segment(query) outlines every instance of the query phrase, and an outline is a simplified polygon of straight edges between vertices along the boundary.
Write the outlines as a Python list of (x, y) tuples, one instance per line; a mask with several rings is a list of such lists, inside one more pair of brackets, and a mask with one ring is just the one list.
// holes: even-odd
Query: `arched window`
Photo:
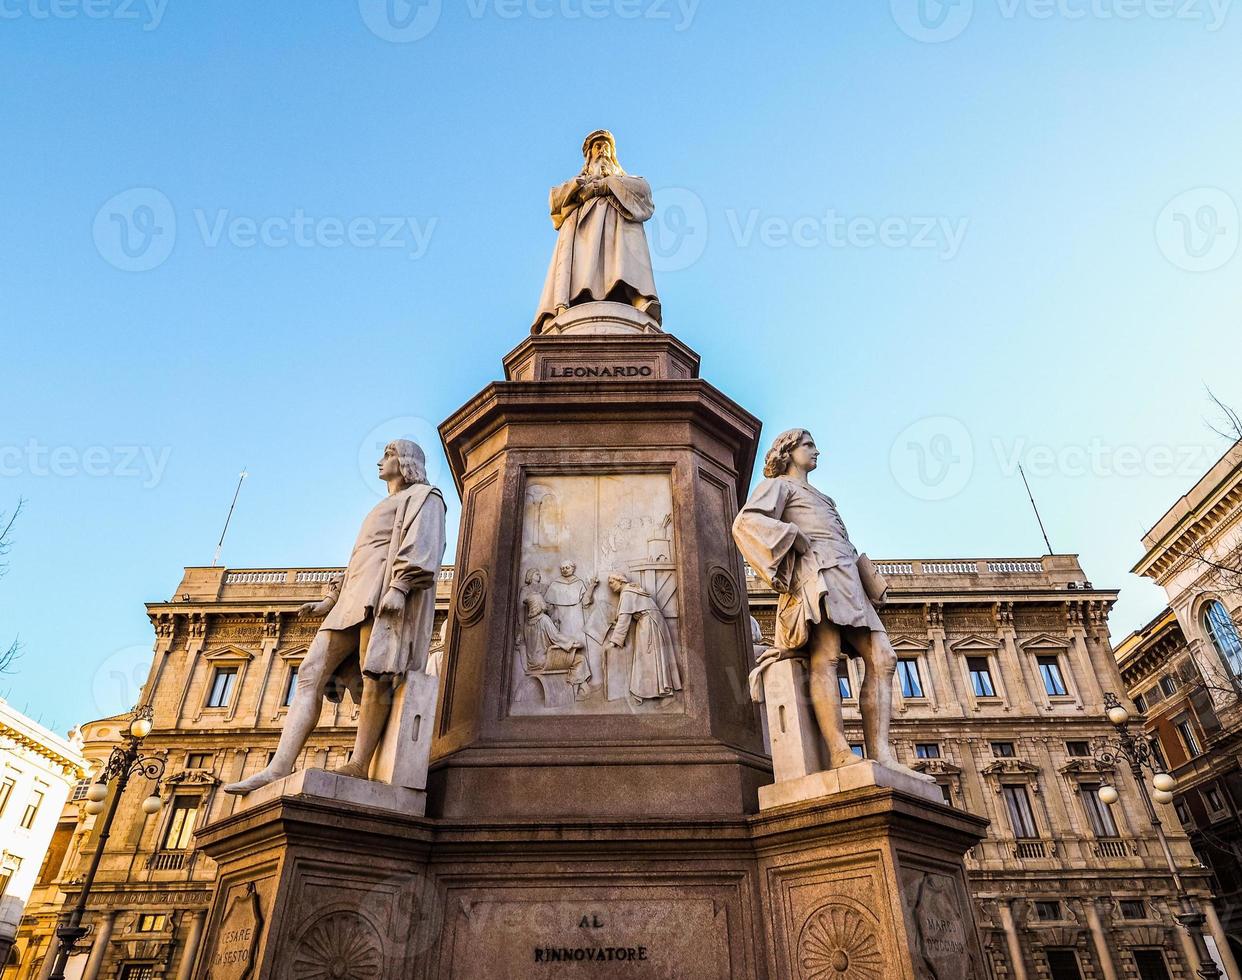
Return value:
[(1218, 654), (1234, 675), (1242, 677), (1242, 640), (1232, 619), (1225, 607), (1219, 600), (1213, 599), (1206, 604), (1203, 614), (1204, 627)]

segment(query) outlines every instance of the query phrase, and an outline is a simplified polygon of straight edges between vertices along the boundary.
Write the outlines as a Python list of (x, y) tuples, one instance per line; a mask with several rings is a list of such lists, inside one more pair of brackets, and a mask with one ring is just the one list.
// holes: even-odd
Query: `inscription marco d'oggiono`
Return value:
[(549, 378), (555, 379), (566, 378), (648, 378), (653, 376), (654, 370), (651, 365), (615, 364), (611, 365), (596, 365), (550, 366)]

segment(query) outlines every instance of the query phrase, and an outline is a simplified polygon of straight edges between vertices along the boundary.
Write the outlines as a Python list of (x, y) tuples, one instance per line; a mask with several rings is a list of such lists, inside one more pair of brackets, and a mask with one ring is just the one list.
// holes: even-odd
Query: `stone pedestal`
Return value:
[[(427, 789), (362, 782), (311, 770), (251, 795), (235, 814), (200, 831), (197, 841), (221, 868), (196, 980), (511, 980), (518, 977), (618, 976), (644, 980), (985, 980), (961, 859), (980, 840), (985, 822), (926, 797), (929, 788), (866, 763), (823, 775), (809, 750), (790, 760), (780, 737), (797, 718), (773, 716), (772, 740), (782, 776), (776, 785), (746, 681), (753, 660), (744, 571), (729, 529), (750, 484), (759, 422), (698, 376), (698, 356), (634, 312), (595, 303), (558, 319), (505, 358), (506, 381), (488, 386), (440, 428), (464, 507)], [(428, 734), (424, 718), (393, 743), (391, 769)], [(790, 689), (773, 703), (796, 709), (800, 664), (772, 668)]]
[(323, 797), (287, 795), (251, 806), (200, 833), (200, 844), (221, 870), (197, 978), (262, 980), (511, 980), (516, 977), (624, 976), (641, 980), (764, 980), (841, 977), (868, 980), (986, 980), (960, 858), (981, 837), (984, 821), (890, 789), (871, 787), (747, 816), (653, 820), (432, 820)]

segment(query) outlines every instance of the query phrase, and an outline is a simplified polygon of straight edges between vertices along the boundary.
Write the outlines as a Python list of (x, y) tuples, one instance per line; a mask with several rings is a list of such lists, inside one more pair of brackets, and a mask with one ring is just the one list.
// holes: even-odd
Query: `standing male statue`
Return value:
[(609, 301), (627, 304), (649, 315), (657, 324), (661, 322), (661, 309), (654, 281), (649, 250), (643, 225), (655, 213), (651, 189), (646, 179), (628, 175), (618, 163), (614, 136), (604, 129), (588, 135), (583, 145), (585, 164), (579, 175), (550, 191), (551, 218), (559, 235), (532, 330), (538, 335), (547, 323), (572, 306), (590, 302)]
[(422, 670), (428, 657), (435, 609), (435, 584), (446, 548), (445, 529), (446, 506), (439, 489), (428, 485), (424, 452), (415, 442), (400, 439), (388, 444), (378, 464), (379, 478), (388, 484), (388, 496), (365, 517), (344, 575), (322, 602), (304, 604), (298, 614), (325, 616), (299, 671), (297, 686), (274, 758), (265, 769), (246, 779), (223, 788), (229, 793), (243, 795), (290, 774), (296, 759), (319, 719), (324, 696), (340, 702), (345, 686), (357, 694), (361, 676), (361, 706), (355, 746), (350, 761), (335, 771), (340, 774), (365, 779), (393, 708), (394, 691), (409, 671)]
[(680, 672), (670, 631), (663, 613), (652, 595), (629, 578), (628, 574), (618, 571), (609, 576), (608, 587), (620, 597), (617, 618), (604, 644), (604, 656), (608, 661), (630, 641), (632, 655), (628, 686), (629, 694), (635, 704), (670, 697), (683, 688)]
[(757, 487), (733, 523), (733, 535), (739, 549), (761, 579), (779, 594), (775, 641), (781, 657), (809, 658), (809, 692), (817, 724), (829, 750), (828, 769), (835, 769), (861, 762), (845, 739), (837, 674), (840, 655), (859, 656), (866, 666), (860, 701), (867, 757), (882, 765), (926, 781), (932, 778), (899, 764), (888, 741), (892, 709), (892, 684), (897, 659), (874, 604), (883, 602), (888, 586), (867, 559), (855, 550), (833, 500), (809, 484), (808, 474), (817, 468), (820, 453), (809, 431), (794, 428), (777, 436), (765, 459), (764, 480)]

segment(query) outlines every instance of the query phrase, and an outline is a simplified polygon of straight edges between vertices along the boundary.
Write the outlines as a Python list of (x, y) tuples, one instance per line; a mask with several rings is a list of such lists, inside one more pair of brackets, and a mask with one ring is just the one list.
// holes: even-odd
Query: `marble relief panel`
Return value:
[(621, 475), (550, 475), (530, 478), (525, 493), (517, 627), (512, 652), (512, 713), (516, 715), (584, 715), (681, 712), (684, 660), (680, 645), (679, 573), (672, 526), (672, 491), (668, 474), (625, 474)]

